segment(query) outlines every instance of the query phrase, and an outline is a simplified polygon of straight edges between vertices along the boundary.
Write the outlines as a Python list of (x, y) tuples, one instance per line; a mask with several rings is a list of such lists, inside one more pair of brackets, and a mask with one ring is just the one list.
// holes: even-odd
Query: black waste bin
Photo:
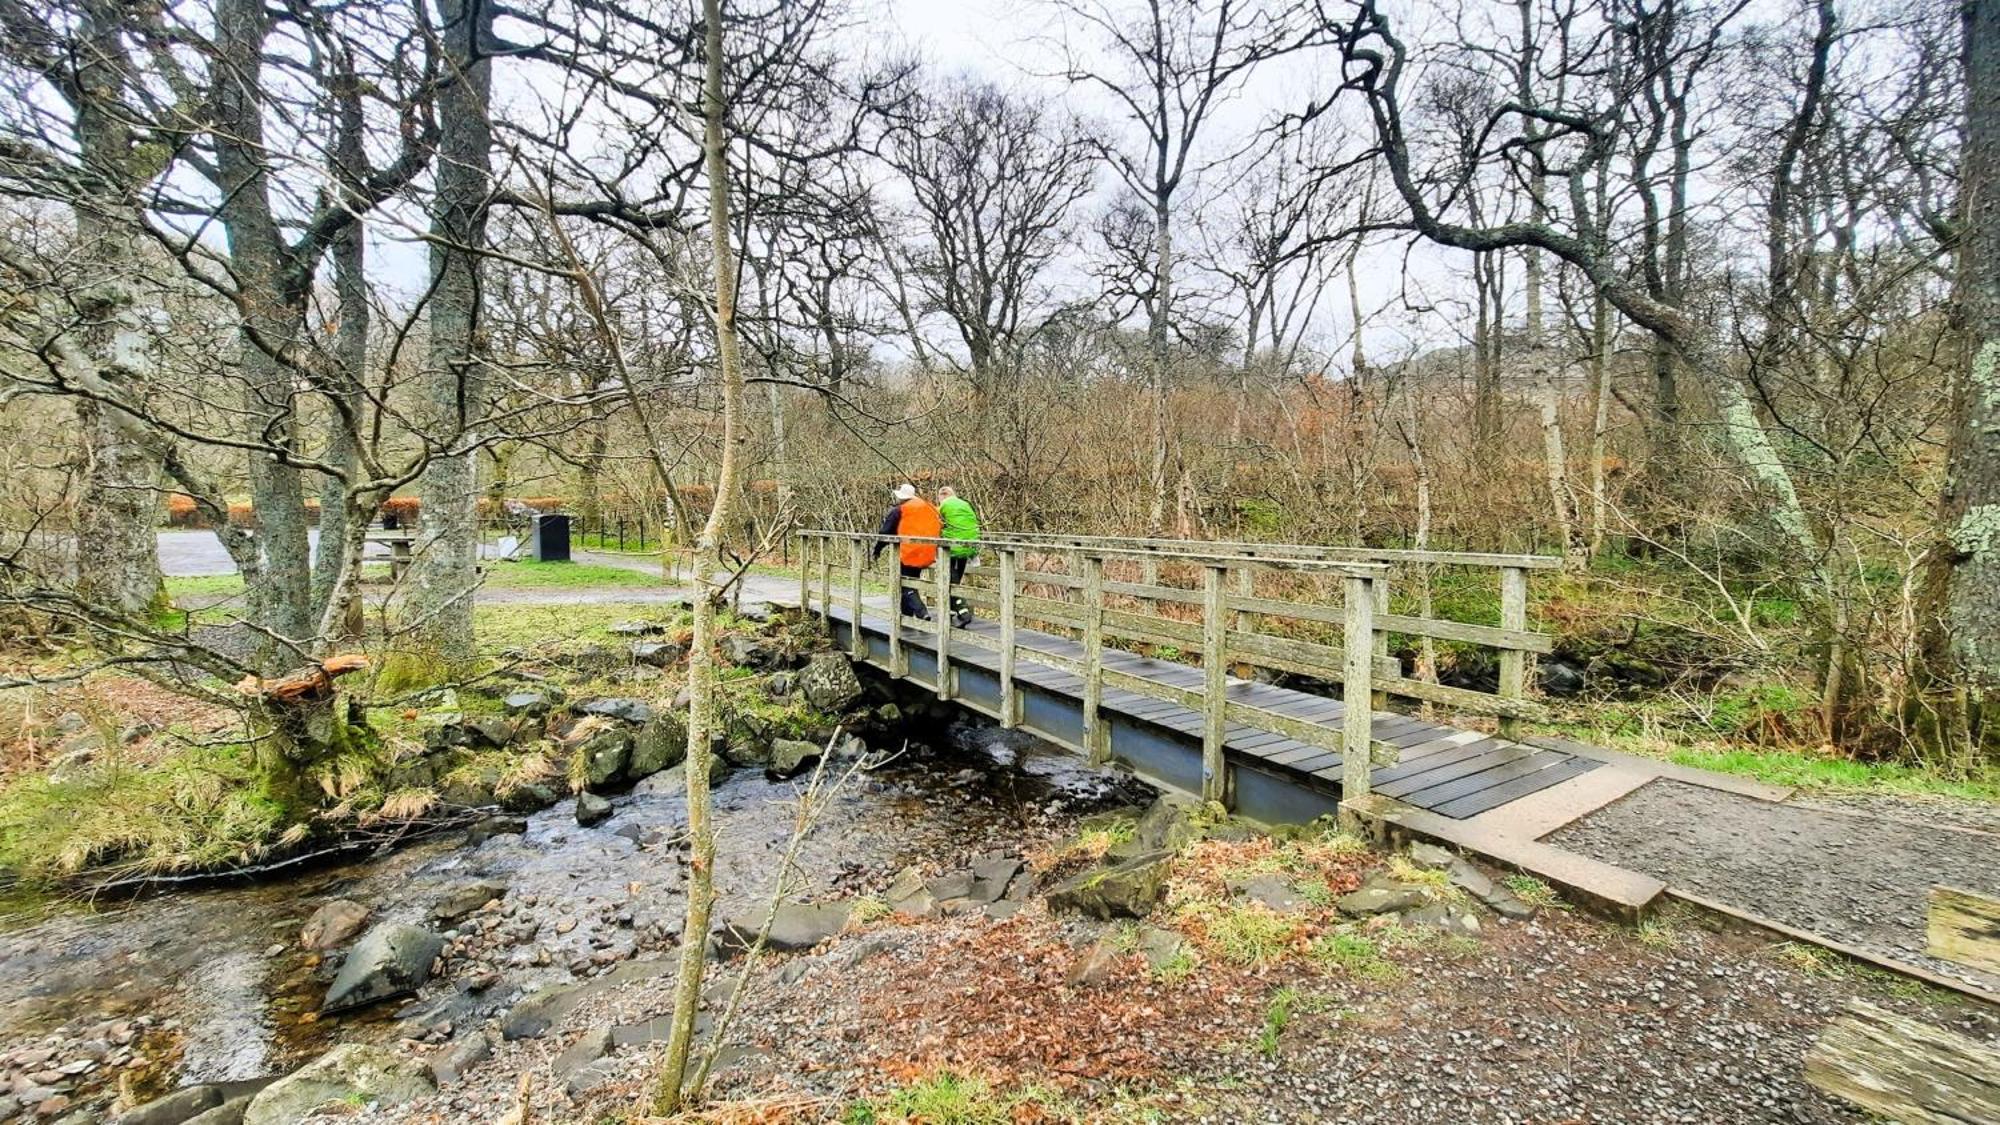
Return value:
[(535, 515), (532, 529), (532, 558), (538, 562), (570, 561), (570, 520), (566, 514), (552, 513)]

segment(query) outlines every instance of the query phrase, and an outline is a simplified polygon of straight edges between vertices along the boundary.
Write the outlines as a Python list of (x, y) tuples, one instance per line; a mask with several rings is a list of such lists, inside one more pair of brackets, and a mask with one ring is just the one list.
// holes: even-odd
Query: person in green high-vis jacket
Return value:
[[(948, 547), (950, 582), (955, 585), (962, 581), (966, 568), (978, 554), (979, 523), (977, 513), (971, 504), (957, 495), (954, 488), (946, 486), (939, 488), (938, 509), (942, 524), (942, 538), (951, 541)], [(955, 623), (962, 628), (973, 620), (969, 606), (963, 599), (953, 596), (950, 607)]]

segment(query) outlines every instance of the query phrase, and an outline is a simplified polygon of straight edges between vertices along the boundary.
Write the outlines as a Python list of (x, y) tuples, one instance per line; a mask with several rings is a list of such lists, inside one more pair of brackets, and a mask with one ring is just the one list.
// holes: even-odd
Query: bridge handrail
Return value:
[(1219, 550), (1237, 556), (1294, 559), (1311, 558), (1389, 564), (1400, 563), (1536, 570), (1559, 569), (1564, 561), (1556, 556), (1494, 552), (1471, 552), (1236, 541), (1081, 535), (1061, 533), (1009, 531), (1006, 537), (1019, 541), (1038, 541), (1086, 547), (1117, 544), (1132, 552), (1172, 557), (1183, 554), (1205, 554)]
[[(870, 532), (855, 532), (815, 529), (795, 529), (792, 534), (796, 539), (823, 538), (889, 543), (923, 543), (944, 546), (962, 546), (970, 542), (982, 550), (1010, 548), (1045, 551), (1058, 550), (1084, 550), (1100, 556), (1139, 559), (1163, 557), (1161, 552), (1135, 547), (1075, 545), (1025, 538), (1009, 533), (994, 535), (983, 534), (973, 541), (936, 536), (882, 535)], [(1389, 563), (1350, 559), (1269, 557), (1229, 552), (1206, 552), (1189, 550), (1172, 554), (1177, 560), (1194, 562), (1207, 561), (1237, 564), (1324, 569), (1339, 573), (1385, 574), (1389, 569)]]

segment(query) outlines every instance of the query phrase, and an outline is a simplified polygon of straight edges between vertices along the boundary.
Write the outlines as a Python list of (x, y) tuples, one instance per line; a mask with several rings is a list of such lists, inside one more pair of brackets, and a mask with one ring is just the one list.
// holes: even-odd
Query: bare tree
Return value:
[(1096, 39), (1108, 66), (1100, 70), (1069, 49), (1063, 77), (1106, 94), (1136, 134), (1128, 143), (1104, 141), (1102, 153), (1121, 182), (1147, 209), (1152, 229), (1145, 282), (1136, 285), (1145, 311), (1152, 400), (1147, 530), (1156, 534), (1165, 524), (1169, 484), (1169, 388), (1176, 307), (1178, 262), (1183, 252), (1176, 239), (1176, 215), (1185, 188), (1209, 164), (1230, 154), (1203, 161), (1196, 149), (1216, 115), (1260, 64), (1313, 47), (1322, 40), (1322, 28), (1299, 3), (1246, 0), (1090, 0), (1062, 9)]
[(910, 185), (924, 240), (909, 258), (927, 309), (943, 314), (968, 355), (967, 377), (982, 400), (1002, 389), (1018, 370), (1033, 328), (1047, 311), (1047, 268), (1066, 244), (1070, 213), (1092, 188), (1095, 143), (1075, 118), (984, 81), (962, 78), (945, 81), (923, 97), (907, 125), (891, 133), (888, 158)]

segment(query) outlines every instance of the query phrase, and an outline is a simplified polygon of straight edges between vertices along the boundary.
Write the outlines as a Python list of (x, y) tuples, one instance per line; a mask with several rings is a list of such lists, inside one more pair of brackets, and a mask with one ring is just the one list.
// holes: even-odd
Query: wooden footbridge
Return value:
[[(1558, 566), (1557, 559), (1538, 556), (1020, 534), (985, 537), (979, 564), (954, 588), (942, 564), (914, 579), (900, 578), (892, 545), (883, 576), (871, 560), (879, 536), (835, 531), (797, 531), (801, 602), (855, 658), (966, 707), (1103, 762), (1118, 762), (1154, 783), (1199, 794), (1267, 823), (1301, 822), (1336, 809), (1342, 799), (1376, 793), (1447, 818), (1469, 818), (1597, 768), (1598, 759), (1516, 741), (1519, 725), (1542, 714), (1524, 690), (1531, 655), (1550, 651), (1550, 637), (1527, 627), (1530, 572)], [(1392, 654), (1440, 647), (1493, 650), (1498, 673), (1492, 691), (1439, 684)], [(1468, 581), (1497, 583), (1498, 620), (1487, 624), (1432, 616), (1430, 589), (1447, 580), (1461, 590)], [(896, 592), (914, 588), (932, 607), (929, 621), (896, 613)], [(1428, 711), (1496, 719), (1494, 733), (1453, 726), (1421, 715)], [(978, 616), (960, 627), (943, 610), (952, 594), (973, 605)]]

